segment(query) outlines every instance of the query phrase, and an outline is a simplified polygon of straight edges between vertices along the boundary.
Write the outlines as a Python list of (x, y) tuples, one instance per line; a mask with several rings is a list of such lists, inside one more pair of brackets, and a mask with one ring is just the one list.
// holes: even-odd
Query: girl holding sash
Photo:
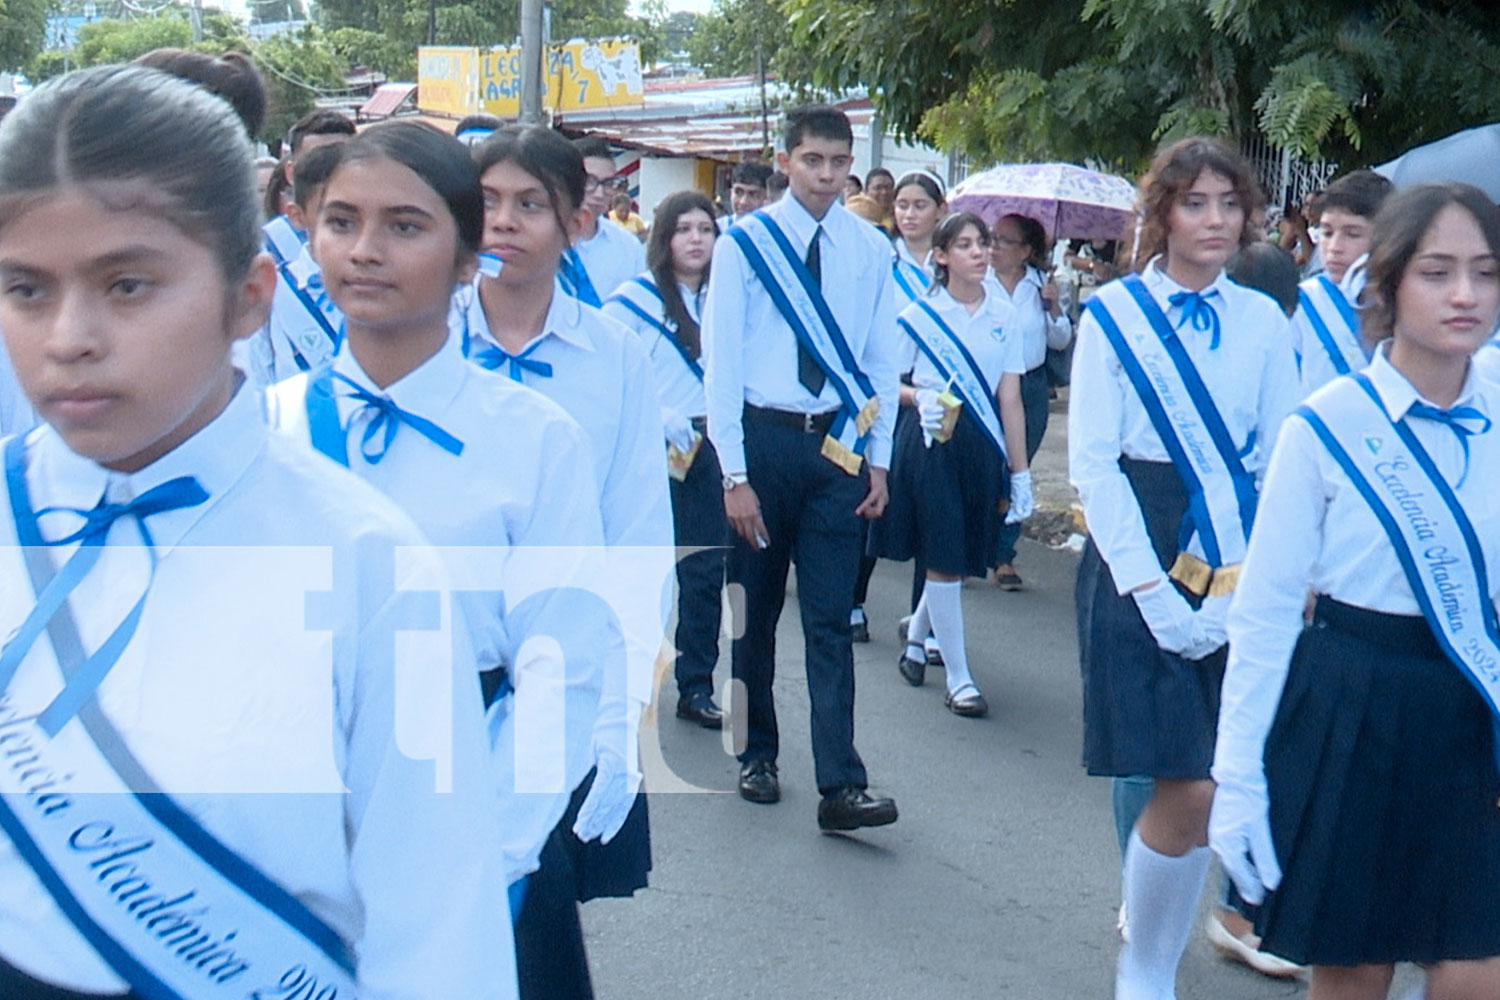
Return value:
[(676, 561), (678, 588), (675, 677), (679, 693), (677, 716), (710, 729), (722, 728), (723, 714), (713, 700), (713, 669), (718, 660), (722, 594), (729, 533), (717, 455), (706, 434), (706, 402), (703, 380), (700, 320), (713, 244), (718, 232), (708, 198), (695, 190), (670, 194), (656, 210), (647, 246), (648, 271), (621, 286), (602, 310), (636, 332), (650, 356), (660, 395), (663, 428), (671, 476), (670, 486), (676, 546), (687, 551)]
[(480, 249), (499, 260), (498, 274), (483, 274), (455, 310), (456, 334), (470, 360), (534, 389), (560, 405), (585, 430), (598, 486), (607, 564), (595, 585), (621, 614), (629, 668), (607, 671), (593, 735), (594, 771), (575, 791), (574, 799), (542, 855), (517, 926), (523, 997), (586, 996), (591, 992), (577, 903), (602, 896), (627, 897), (647, 884), (651, 855), (646, 796), (641, 793), (639, 721), (654, 692), (654, 662), (661, 643), (663, 601), (673, 565), (672, 521), (659, 399), (650, 361), (638, 337), (599, 310), (563, 292), (557, 277), (558, 261), (584, 222), (584, 156), (562, 136), (546, 128), (501, 128), (474, 151), (486, 210)]
[[(1324, 386), (1285, 423), (1266, 476), (1261, 513), (1227, 625), (1231, 644), (1213, 773), (1218, 784), (1210, 830), (1214, 848), (1246, 899), (1264, 903), (1257, 918), (1265, 949), (1313, 966), (1311, 1000), (1384, 998), (1397, 961), (1425, 965), (1429, 1000), (1493, 1000), (1500, 995), (1500, 780), (1495, 733), (1500, 692), (1496, 621), (1500, 558), (1500, 440), (1490, 422), (1500, 411), (1500, 387), (1477, 376), (1471, 361), (1500, 316), (1500, 213), (1477, 188), (1433, 184), (1393, 194), (1376, 218), (1361, 325), (1366, 342), (1379, 343), (1368, 369)], [(1306, 593), (1317, 595), (1310, 625), (1303, 620)]]
[[(932, 630), (944, 651), (948, 708), (959, 716), (978, 717), (989, 709), (967, 666), (960, 587), (964, 576), (984, 577), (1002, 521), (1024, 519), (1032, 508), (1019, 380), (1022, 369), (1019, 339), (1007, 328), (1012, 310), (984, 288), (990, 237), (981, 219), (968, 212), (946, 217), (935, 232), (932, 252), (936, 274), (933, 290), (903, 310), (899, 321), (907, 336), (905, 366), (911, 371), (912, 385), (902, 387), (903, 401), (909, 400), (918, 416), (898, 429), (893, 462), (891, 503), (884, 517), (872, 526), (872, 549), (880, 556), (900, 560), (915, 558), (925, 569), (925, 585), (908, 630), (908, 644), (898, 664), (902, 675), (912, 685), (922, 685), (927, 659), (919, 637)], [(953, 395), (963, 400), (953, 415)]]
[(1118, 1000), (1170, 996), (1209, 863), (1207, 820), (1213, 789), (1209, 774), (1224, 655), (1223, 614), (1253, 517), (1255, 480), (1281, 421), (1298, 396), (1297, 376), (1283, 311), (1269, 296), (1233, 283), (1223, 273), (1225, 262), (1250, 236), (1244, 222), (1259, 193), (1245, 160), (1216, 142), (1192, 138), (1163, 149), (1141, 183), (1141, 271), (1099, 288), (1080, 323), (1073, 372), (1068, 430), (1071, 481), (1078, 488), (1090, 531), (1076, 585), (1085, 722), (1084, 762), (1091, 775), (1155, 778), (1153, 791), (1128, 840), (1123, 875), (1130, 936), (1122, 951), (1115, 987)]
[(2, 443), (6, 482), (0, 528), (0, 720), (9, 752), (25, 746), (26, 767), (0, 771), (0, 995), (53, 999), (103, 995), (198, 1000), (284, 993), (424, 999), (515, 996), (512, 954), (491, 940), (508, 921), (500, 869), (483, 843), (499, 824), (466, 634), (407, 604), (412, 592), (441, 595), (446, 587), (438, 559), (408, 517), (363, 482), (265, 428), (258, 395), (229, 361), (230, 345), (265, 321), (276, 270), (261, 249), (250, 142), (226, 103), (195, 86), (145, 67), (96, 67), (47, 82), (6, 118), (0, 144), (0, 319), (16, 371), (46, 427)]

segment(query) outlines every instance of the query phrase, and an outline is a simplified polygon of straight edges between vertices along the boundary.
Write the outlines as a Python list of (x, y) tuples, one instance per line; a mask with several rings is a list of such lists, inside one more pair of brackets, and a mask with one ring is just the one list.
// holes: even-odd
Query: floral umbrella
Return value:
[(1065, 163), (1003, 164), (970, 176), (956, 186), (948, 201), (953, 211), (972, 211), (991, 225), (1006, 214), (1021, 214), (1039, 221), (1052, 239), (1121, 239), (1127, 235), (1135, 219), (1135, 188), (1128, 180)]

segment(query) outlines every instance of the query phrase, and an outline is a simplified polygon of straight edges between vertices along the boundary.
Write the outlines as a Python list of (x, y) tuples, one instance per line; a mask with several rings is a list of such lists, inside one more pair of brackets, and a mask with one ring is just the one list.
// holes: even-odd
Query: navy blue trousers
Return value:
[(863, 788), (868, 784), (865, 768), (854, 746), (854, 663), (849, 618), (862, 554), (863, 522), (854, 512), (868, 492), (868, 473), (851, 477), (819, 453), (824, 436), (765, 421), (747, 409), (744, 426), (747, 474), (760, 503), (771, 544), (758, 552), (737, 535), (729, 557), (729, 579), (745, 588), (745, 620), (732, 647), (733, 678), (744, 685), (748, 705), (746, 742), (739, 761), (776, 760), (780, 747), (773, 692), (776, 626), (785, 601), (788, 570), (794, 561), (798, 572), (798, 600), (805, 640), (806, 670), (811, 708), (811, 733), (818, 789), (825, 795), (847, 786)]
[[(1025, 423), (1025, 441), (1028, 465), (1038, 451), (1048, 423), (1050, 390), (1045, 363), (1023, 375), (1021, 379), (1021, 394)], [(1022, 526), (1020, 522), (1003, 525), (999, 533), (997, 555), (992, 565), (1001, 565), (1013, 563), (1016, 556), (1016, 544), (1020, 536)]]
[(678, 590), (675, 677), (681, 698), (713, 694), (713, 671), (718, 659), (723, 587), (730, 531), (725, 513), (720, 465), (711, 443), (705, 438), (683, 482), (669, 481), (677, 547), (701, 549), (685, 556), (680, 551), (676, 567)]

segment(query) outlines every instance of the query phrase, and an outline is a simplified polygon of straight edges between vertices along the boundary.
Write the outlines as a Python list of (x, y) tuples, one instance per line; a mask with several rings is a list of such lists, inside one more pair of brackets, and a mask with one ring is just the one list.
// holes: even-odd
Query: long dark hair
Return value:
[(483, 230), (484, 208), (478, 169), (466, 145), (440, 130), (421, 122), (396, 120), (375, 125), (356, 138), (335, 147), (337, 160), (328, 174), (329, 181), (343, 165), (385, 157), (414, 171), (443, 201), (453, 217), (461, 247), (470, 253), (478, 252)]
[(570, 230), (566, 219), (583, 204), (586, 175), (582, 156), (574, 144), (555, 131), (539, 126), (505, 125), (473, 150), (476, 166), (480, 176), (498, 163), (513, 163), (536, 179), (548, 194), (556, 221), (565, 235)]
[[(714, 217), (713, 205), (706, 196), (694, 189), (674, 193), (666, 197), (655, 211), (646, 249), (648, 267), (663, 298), (667, 318), (676, 325), (677, 338), (690, 357), (697, 359), (701, 354), (701, 331), (698, 323), (692, 319), (680, 294), (670, 245), (681, 216), (695, 210), (703, 210), (712, 224)], [(705, 268), (703, 280), (707, 281), (709, 271)]]
[(942, 250), (945, 254), (965, 229), (972, 226), (977, 229), (981, 244), (986, 247), (991, 246), (992, 238), (990, 231), (982, 219), (977, 214), (970, 212), (956, 212), (948, 215), (941, 220), (933, 234), (932, 247), (934, 254), (934, 265), (935, 279), (927, 294), (934, 294), (938, 288), (947, 286), (949, 278), (948, 268), (936, 261), (935, 251)]
[(996, 223), (1009, 220), (1017, 225), (1022, 239), (1029, 251), (1026, 265), (1045, 272), (1049, 264), (1046, 230), (1040, 222), (1028, 216), (1017, 213), (1011, 213), (1001, 217)]

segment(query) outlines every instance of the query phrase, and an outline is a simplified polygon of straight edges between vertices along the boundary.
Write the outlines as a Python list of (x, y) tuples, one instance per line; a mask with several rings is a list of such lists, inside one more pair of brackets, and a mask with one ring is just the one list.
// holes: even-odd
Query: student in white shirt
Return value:
[(712, 444), (706, 437), (706, 402), (703, 385), (701, 317), (713, 244), (718, 232), (712, 217), (712, 203), (698, 191), (672, 193), (657, 207), (647, 249), (650, 270), (624, 285), (605, 303), (603, 311), (634, 331), (649, 354), (660, 394), (663, 434), (668, 454), (675, 541), (681, 552), (676, 567), (678, 586), (675, 677), (678, 689), (677, 716), (710, 729), (721, 729), (724, 715), (713, 699), (713, 670), (718, 660), (725, 564), (729, 532), (724, 513), (720, 466)]
[[(1079, 491), (1090, 531), (1076, 588), (1084, 693), (1085, 763), (1092, 775), (1147, 775), (1157, 780), (1127, 849), (1124, 877), (1129, 930), (1115, 985), (1119, 1000), (1170, 995), (1207, 869), (1206, 828), (1212, 785), (1208, 777), (1223, 662), (1223, 614), (1253, 512), (1253, 491), (1271, 441), (1299, 391), (1283, 313), (1271, 298), (1227, 280), (1222, 266), (1246, 238), (1243, 218), (1257, 196), (1249, 166), (1237, 154), (1210, 140), (1189, 139), (1162, 150), (1141, 184), (1144, 270), (1099, 289), (1080, 324), (1072, 375), (1072, 398), (1088, 404), (1071, 408), (1068, 425), (1070, 477)], [(1183, 485), (1185, 474), (1204, 487), (1200, 494)], [(1207, 402), (1195, 403), (1193, 383), (1202, 385)]]
[[(224, 102), (182, 81), (142, 67), (96, 67), (47, 82), (8, 117), (0, 141), (0, 319), (19, 378), (48, 426), (3, 444), (7, 483), (0, 532), (0, 630), (8, 636), (0, 705), (8, 745), (25, 745), (52, 775), (43, 799), (37, 777), (8, 767), (0, 778), (5, 834), (0, 840), (0, 994), (32, 997), (197, 995), (206, 976), (249, 992), (296, 988), (415, 1000), (516, 995), (511, 955), (492, 938), (508, 921), (499, 869), (481, 841), (499, 822), (486, 772), (482, 715), (461, 627), (441, 632), (442, 567), (409, 518), (350, 474), (267, 432), (256, 396), (228, 361), (229, 345), (261, 324), (274, 287), (273, 263), (261, 253), (250, 144)], [(109, 850), (112, 881), (68, 865), (37, 816), (57, 818), (72, 850)], [(440, 596), (423, 611), (408, 603), (415, 592)], [(67, 602), (43, 605), (37, 591)]]
[[(899, 315), (907, 339), (902, 367), (911, 371), (912, 386), (902, 388), (902, 398), (918, 415), (903, 425), (895, 443), (890, 508), (872, 527), (871, 550), (890, 559), (916, 558), (925, 571), (925, 586), (908, 629), (907, 646), (897, 665), (903, 677), (914, 686), (922, 685), (927, 663), (921, 637), (934, 631), (944, 651), (947, 708), (961, 717), (985, 716), (989, 707), (968, 669), (960, 592), (964, 575), (984, 577), (1002, 521), (1029, 517), (1033, 504), (1025, 448), (1024, 420), (1020, 395), (1021, 341), (1010, 325), (1014, 313), (984, 282), (989, 263), (989, 234), (981, 219), (968, 212), (946, 217), (933, 237), (934, 287)], [(944, 392), (962, 399), (955, 416)]]
[[(867, 794), (867, 774), (853, 741), (854, 669), (849, 619), (864, 533), (860, 519), (879, 517), (888, 502), (887, 478), (898, 389), (889, 242), (836, 202), (852, 159), (852, 129), (844, 113), (823, 105), (789, 111), (777, 165), (789, 175), (792, 194), (745, 220), (716, 245), (704, 323), (709, 431), (723, 468), (726, 512), (736, 535), (728, 576), (745, 587), (746, 626), (733, 647), (733, 676), (745, 684), (750, 708), (738, 790), (749, 802), (779, 801), (778, 734), (773, 694), (775, 629), (785, 597), (785, 578), (795, 555), (800, 578), (818, 583), (797, 589), (806, 644), (820, 828), (827, 830), (883, 825), (897, 820), (895, 802)], [(791, 303), (788, 292), (804, 305), (793, 308), (798, 326), (815, 323), (824, 336), (799, 338), (778, 301)], [(836, 331), (814, 309), (820, 298), (835, 321)]]
[(573, 142), (583, 159), (585, 171), (585, 185), (581, 206), (586, 210), (571, 247), (564, 252), (560, 272), (567, 293), (596, 309), (623, 283), (633, 278), (646, 268), (645, 251), (640, 239), (607, 218), (611, 199), (618, 189), (616, 166), (607, 142), (597, 137), (584, 137)]
[(736, 164), (731, 173), (730, 204), (731, 212), (716, 219), (719, 232), (725, 232), (734, 224), (747, 215), (763, 207), (767, 202), (769, 195), (767, 184), (773, 172), (771, 165), (758, 160), (745, 160)]
[(550, 397), (583, 427), (593, 457), (608, 563), (599, 581), (625, 630), (628, 670), (608, 670), (593, 738), (596, 774), (580, 788), (544, 854), (517, 927), (523, 995), (571, 995), (588, 989), (587, 967), (576, 903), (600, 896), (627, 896), (645, 885), (651, 861), (646, 799), (641, 791), (639, 721), (654, 692), (653, 670), (662, 635), (663, 609), (672, 568), (672, 520), (659, 400), (649, 359), (635, 334), (594, 308), (562, 292), (557, 271), (559, 259), (585, 220), (583, 159), (571, 143), (548, 129), (506, 128), (475, 149), (486, 211), (481, 250), (499, 262), (498, 274), (482, 276), (452, 314), (470, 361), (498, 371)]
[(35, 413), (16, 379), (13, 367), (2, 341), (0, 341), (0, 435), (23, 435), (37, 423)]
[[(1008, 214), (996, 221), (993, 234), (991, 291), (1006, 298), (1013, 308), (1012, 329), (1020, 336), (1025, 371), (1020, 386), (1025, 418), (1025, 442), (1028, 461), (1036, 456), (1048, 424), (1050, 388), (1046, 371), (1047, 350), (1064, 350), (1072, 338), (1072, 326), (1061, 307), (1059, 288), (1044, 269), (1050, 267), (1046, 233), (1040, 223), (1024, 215)], [(1002, 590), (1017, 591), (1024, 585), (1014, 565), (1021, 524), (1011, 521), (1001, 531), (994, 560), (995, 582)]]
[[(1417, 962), (1427, 970), (1426, 996), (1438, 1000), (1497, 997), (1500, 985), (1500, 775), (1496, 748), (1497, 684), (1493, 675), (1500, 554), (1500, 441), (1491, 424), (1500, 407), (1500, 388), (1475, 376), (1471, 359), (1500, 317), (1500, 213), (1481, 191), (1464, 185), (1427, 185), (1393, 194), (1375, 221), (1362, 330), (1380, 343), (1370, 365), (1354, 378), (1336, 380), (1313, 395), (1283, 427), (1266, 477), (1261, 511), (1229, 617), (1230, 653), (1213, 773), (1218, 785), (1210, 827), (1212, 845), (1247, 900), (1262, 902), (1257, 924), (1268, 950), (1313, 966), (1310, 997), (1385, 998), (1396, 962)], [(1303, 619), (1307, 593), (1316, 595), (1310, 623)]]
[[(306, 152), (318, 147), (346, 141), (356, 135), (355, 123), (348, 116), (330, 109), (318, 109), (304, 115), (287, 131), (286, 152), (283, 163), (283, 179), (289, 192), (293, 183), (296, 160)], [(306, 231), (308, 220), (289, 206), (286, 214), (274, 214), (263, 225), (266, 249), (278, 267), (296, 260), (307, 237)]]
[(1357, 315), (1359, 288), (1351, 288), (1345, 283), (1369, 249), (1374, 218), (1394, 186), (1388, 179), (1371, 171), (1361, 169), (1338, 179), (1327, 188), (1320, 201), (1319, 232), (1324, 271), (1300, 283), (1300, 305), (1292, 325), (1293, 346), (1299, 356), (1303, 394), (1309, 394), (1339, 375), (1362, 369), (1370, 359), (1360, 337)]
[[(602, 530), (590, 457), (581, 429), (553, 403), (507, 378), (467, 363), (458, 340), (449, 336), (448, 312), (454, 288), (471, 277), (484, 221), (477, 171), (465, 145), (423, 124), (391, 121), (334, 148), (323, 209), (312, 226), (330, 291), (344, 312), (348, 340), (327, 369), (289, 380), (270, 390), (272, 420), (345, 466), (400, 504), (444, 555), (463, 602), (491, 713), (505, 826), (494, 835), (512, 885), (536, 869), (545, 839), (562, 816), (573, 788), (583, 780), (592, 760), (589, 736), (603, 677), (601, 651), (621, 640), (598, 602), (569, 591), (589, 587), (602, 569)], [(541, 768), (560, 775), (550, 796), (539, 789)], [(534, 736), (542, 731), (560, 736), (552, 746)], [(531, 644), (537, 636), (549, 636), (555, 643)], [(529, 732), (534, 746), (516, 745)]]

